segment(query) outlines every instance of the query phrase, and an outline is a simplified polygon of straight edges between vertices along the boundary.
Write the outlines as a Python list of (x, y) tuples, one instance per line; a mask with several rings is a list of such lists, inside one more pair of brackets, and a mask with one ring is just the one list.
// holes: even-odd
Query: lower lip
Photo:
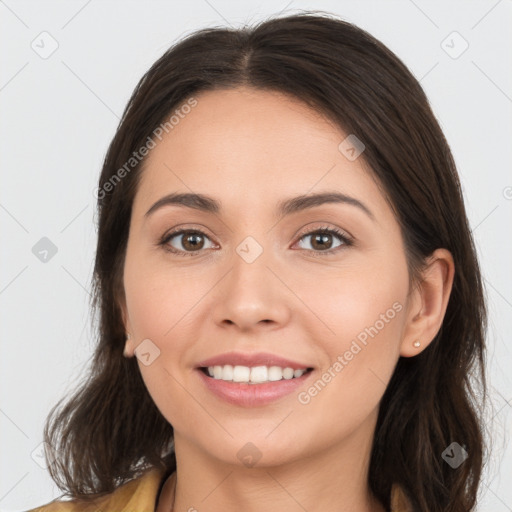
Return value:
[(294, 392), (309, 378), (313, 371), (309, 371), (297, 378), (286, 379), (258, 384), (253, 384), (225, 381), (221, 379), (215, 379), (206, 375), (202, 370), (196, 369), (204, 383), (210, 391), (227, 402), (236, 405), (246, 407), (255, 407), (268, 404)]

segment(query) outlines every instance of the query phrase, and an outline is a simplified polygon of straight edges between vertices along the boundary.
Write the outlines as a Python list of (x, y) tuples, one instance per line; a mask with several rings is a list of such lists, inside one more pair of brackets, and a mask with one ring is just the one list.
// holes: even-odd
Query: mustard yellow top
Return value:
[[(125, 484), (114, 491), (110, 494), (97, 499), (94, 503), (85, 504), (72, 501), (59, 501), (55, 500), (38, 508), (32, 509), (26, 512), (149, 512), (156, 512), (158, 493), (164, 477), (164, 470), (152, 469), (140, 477)], [(391, 512), (412, 512), (412, 507), (401, 488), (396, 484), (392, 486), (391, 497)], [(174, 502), (174, 487), (166, 485), (161, 494), (166, 504)], [(175, 479), (176, 473), (170, 478)]]

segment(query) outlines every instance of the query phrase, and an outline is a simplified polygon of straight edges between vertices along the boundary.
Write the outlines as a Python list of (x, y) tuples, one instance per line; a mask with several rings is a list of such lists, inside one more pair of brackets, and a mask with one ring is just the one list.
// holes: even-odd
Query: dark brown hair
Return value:
[[(404, 489), (417, 512), (466, 512), (474, 508), (485, 455), (483, 405), (487, 392), (484, 370), (486, 313), (482, 281), (456, 168), (448, 145), (417, 80), (391, 51), (363, 30), (328, 13), (315, 11), (269, 19), (254, 26), (237, 29), (211, 28), (199, 30), (179, 41), (154, 63), (135, 88), (105, 158), (98, 189), (98, 240), (93, 281), (95, 311), (99, 311), (99, 337), (88, 375), (72, 397), (58, 403), (49, 414), (44, 433), (45, 440), (54, 448), (56, 459), (49, 469), (57, 485), (71, 497), (85, 499), (108, 493), (154, 466), (174, 472), (173, 428), (158, 411), (144, 384), (135, 358), (123, 358), (125, 332), (119, 303), (124, 294), (122, 279), (132, 205), (143, 167), (144, 159), (114, 182), (119, 172), (173, 110), (199, 92), (245, 86), (290, 94), (326, 116), (347, 133), (354, 134), (367, 146), (362, 156), (389, 202), (400, 225), (406, 249), (411, 282), (418, 282), (426, 259), (437, 248), (447, 248), (453, 255), (455, 267), (454, 283), (442, 326), (432, 343), (418, 357), (400, 358), (381, 402), (370, 461), (369, 488), (388, 510), (391, 487), (395, 482)], [(441, 458), (442, 452), (454, 441), (465, 448), (469, 457), (455, 470)]]

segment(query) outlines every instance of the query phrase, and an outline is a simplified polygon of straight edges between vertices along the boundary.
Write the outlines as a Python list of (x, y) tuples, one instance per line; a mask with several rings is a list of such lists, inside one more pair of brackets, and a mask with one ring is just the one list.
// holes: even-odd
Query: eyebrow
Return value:
[[(341, 203), (350, 205), (358, 208), (373, 220), (376, 220), (375, 216), (367, 206), (359, 200), (350, 196), (337, 192), (325, 192), (323, 193), (310, 194), (293, 197), (282, 201), (278, 203), (277, 210), (278, 215), (283, 216), (289, 215), (300, 211), (330, 203)], [(186, 207), (195, 209), (209, 213), (218, 214), (221, 210), (221, 203), (213, 198), (203, 194), (189, 193), (172, 193), (163, 197), (153, 204), (150, 209), (146, 212), (145, 217), (147, 218), (157, 210), (165, 206), (172, 205)]]

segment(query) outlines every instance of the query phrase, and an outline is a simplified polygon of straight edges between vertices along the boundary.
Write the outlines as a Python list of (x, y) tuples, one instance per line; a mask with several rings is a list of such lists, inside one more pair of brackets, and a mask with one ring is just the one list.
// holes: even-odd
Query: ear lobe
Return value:
[(124, 357), (133, 357), (135, 348), (134, 344), (134, 340), (131, 334), (132, 329), (129, 321), (127, 320), (128, 316), (126, 310), (126, 305), (123, 297), (119, 302), (120, 312), (121, 310), (122, 323), (124, 327), (124, 331), (126, 332), (126, 337), (125, 344), (123, 352)]
[(130, 333), (127, 333), (127, 337), (125, 343), (123, 354), (124, 357), (129, 358), (134, 356), (134, 349), (135, 351), (134, 343), (132, 337)]
[[(439, 331), (443, 322), (452, 288), (455, 270), (452, 254), (446, 249), (436, 249), (429, 258), (427, 265), (422, 274), (422, 279), (413, 293), (412, 304), (410, 308), (400, 351), (401, 357), (412, 357), (418, 354), (431, 343)], [(421, 343), (420, 347), (413, 345), (417, 340)]]

